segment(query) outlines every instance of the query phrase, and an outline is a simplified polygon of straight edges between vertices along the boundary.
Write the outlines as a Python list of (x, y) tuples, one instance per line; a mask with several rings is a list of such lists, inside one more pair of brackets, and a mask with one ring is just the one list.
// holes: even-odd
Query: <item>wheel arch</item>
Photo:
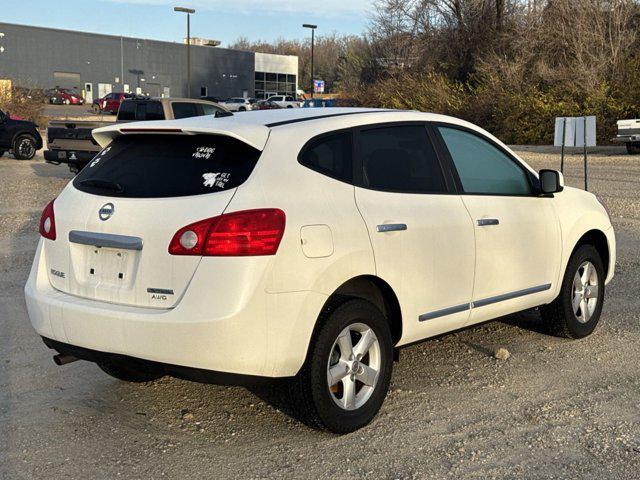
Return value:
[(374, 275), (361, 275), (345, 281), (328, 297), (321, 311), (331, 310), (348, 298), (361, 298), (370, 302), (380, 309), (383, 314), (388, 320), (394, 346), (399, 341), (402, 336), (402, 316), (398, 298), (391, 286), (381, 278)]
[(19, 129), (14, 132), (11, 138), (11, 147), (12, 149), (17, 139), (21, 136), (26, 135), (30, 137), (35, 141), (36, 145), (36, 147), (39, 143), (38, 135), (36, 135), (32, 130), (21, 128), (23, 129)]
[(598, 252), (602, 260), (605, 273), (605, 277), (607, 277), (609, 272), (611, 259), (611, 251), (606, 234), (601, 229), (592, 229), (582, 234), (576, 242), (567, 260), (567, 264), (577, 249), (584, 245), (592, 245)]

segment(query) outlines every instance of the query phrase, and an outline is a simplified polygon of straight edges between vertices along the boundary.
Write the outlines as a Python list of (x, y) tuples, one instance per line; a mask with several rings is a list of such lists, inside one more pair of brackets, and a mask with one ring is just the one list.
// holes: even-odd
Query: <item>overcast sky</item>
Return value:
[(242, 36), (254, 40), (297, 39), (308, 35), (308, 31), (301, 28), (302, 23), (318, 23), (318, 34), (335, 32), (339, 33), (358, 34), (365, 29), (371, 0), (300, 0), (296, 1), (274, 0), (197, 0), (193, 1), (139, 0), (66, 0), (62, 1), (42, 0), (2, 0), (0, 20), (5, 22), (146, 38), (180, 42), (186, 34), (186, 21), (183, 14), (173, 13), (173, 7), (178, 5), (195, 8), (197, 12), (192, 18), (192, 36), (221, 40), (224, 46)]

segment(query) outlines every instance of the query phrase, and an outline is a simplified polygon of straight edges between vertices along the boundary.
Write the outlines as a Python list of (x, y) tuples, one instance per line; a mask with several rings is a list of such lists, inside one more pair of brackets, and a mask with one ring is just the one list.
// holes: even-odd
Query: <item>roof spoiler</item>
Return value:
[[(123, 125), (116, 124), (92, 130), (92, 134), (97, 143), (103, 148), (109, 144), (117, 137), (123, 135), (150, 134), (159, 135), (216, 135), (234, 138), (260, 151), (264, 150), (269, 134), (269, 128), (263, 125), (239, 124), (233, 121), (229, 122), (225, 117), (211, 123), (192, 124), (186, 123), (182, 120), (174, 121), (162, 121), (131, 123)], [(233, 118), (225, 115), (229, 120)]]

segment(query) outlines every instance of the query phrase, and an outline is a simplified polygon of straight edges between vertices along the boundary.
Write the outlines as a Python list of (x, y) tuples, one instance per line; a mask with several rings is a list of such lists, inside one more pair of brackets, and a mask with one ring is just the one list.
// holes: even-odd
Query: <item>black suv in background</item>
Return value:
[(11, 118), (10, 115), (0, 111), (0, 157), (7, 151), (11, 151), (16, 159), (21, 160), (28, 160), (34, 157), (37, 150), (41, 149), (43, 145), (42, 138), (35, 123), (28, 121)]

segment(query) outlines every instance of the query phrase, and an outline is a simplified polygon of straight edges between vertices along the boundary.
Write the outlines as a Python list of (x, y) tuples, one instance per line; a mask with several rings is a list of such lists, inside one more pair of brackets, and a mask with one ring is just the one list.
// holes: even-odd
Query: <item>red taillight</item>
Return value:
[(54, 214), (54, 199), (47, 204), (42, 213), (39, 225), (39, 231), (41, 235), (45, 238), (52, 240), (56, 239), (55, 217)]
[(168, 250), (171, 255), (225, 256), (247, 256), (274, 255), (277, 251), (285, 229), (286, 217), (284, 212), (279, 209), (257, 209), (229, 213), (190, 224), (178, 230), (172, 239)]

